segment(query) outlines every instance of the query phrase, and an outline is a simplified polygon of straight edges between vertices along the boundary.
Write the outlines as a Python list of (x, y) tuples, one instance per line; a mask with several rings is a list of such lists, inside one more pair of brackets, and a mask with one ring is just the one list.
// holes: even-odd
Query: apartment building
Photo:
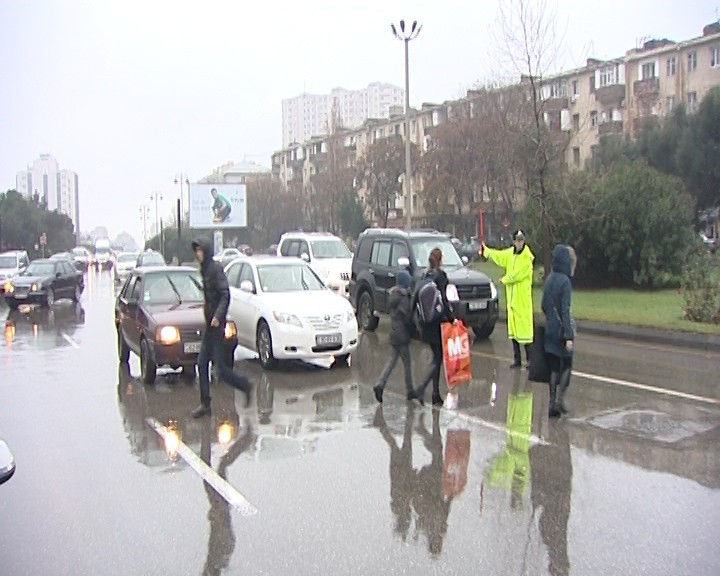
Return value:
[(704, 27), (703, 36), (679, 43), (668, 40), (652, 40), (644, 43), (642, 47), (627, 51), (625, 58), (627, 77), (626, 105), (628, 112), (628, 125), (625, 130), (634, 133), (642, 124), (643, 117), (668, 115), (679, 104), (685, 104), (688, 112), (694, 112), (705, 95), (711, 88), (720, 85), (720, 23), (714, 23)]
[(46, 203), (49, 210), (55, 210), (68, 216), (73, 222), (76, 235), (79, 235), (79, 184), (78, 175), (70, 170), (61, 170), (56, 158), (49, 154), (42, 154), (25, 170), (19, 171), (16, 176), (16, 190), (26, 197), (31, 198), (37, 195), (40, 200)]
[(341, 88), (333, 89), (329, 95), (302, 94), (282, 101), (282, 116), (283, 148), (295, 143), (307, 142), (312, 137), (325, 135), (333, 113), (337, 114), (342, 125), (348, 128), (358, 128), (367, 118), (388, 118), (391, 107), (404, 104), (404, 90), (391, 84), (375, 82), (360, 90), (348, 90)]

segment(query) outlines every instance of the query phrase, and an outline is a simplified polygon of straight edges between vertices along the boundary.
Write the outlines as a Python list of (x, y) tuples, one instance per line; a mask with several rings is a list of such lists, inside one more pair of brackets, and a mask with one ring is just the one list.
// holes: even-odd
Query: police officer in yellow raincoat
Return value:
[(500, 250), (489, 248), (483, 242), (482, 249), (482, 255), (497, 265), (505, 269), (505, 275), (500, 279), (506, 290), (508, 338), (512, 341), (514, 353), (514, 360), (511, 369), (521, 368), (521, 345), (525, 346), (527, 361), (530, 362), (530, 351), (534, 335), (534, 314), (532, 298), (533, 271), (534, 255), (525, 241), (525, 235), (522, 230), (518, 230), (513, 233), (513, 246), (509, 248)]

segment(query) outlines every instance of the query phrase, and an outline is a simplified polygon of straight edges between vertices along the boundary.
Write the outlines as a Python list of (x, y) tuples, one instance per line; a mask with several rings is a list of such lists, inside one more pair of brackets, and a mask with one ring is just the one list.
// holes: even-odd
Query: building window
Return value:
[(656, 74), (655, 67), (655, 62), (650, 62), (642, 65), (642, 80), (646, 80), (648, 79), (655, 78)]
[(591, 75), (589, 79), (590, 87), (590, 92), (593, 93), (595, 92), (596, 85), (595, 84), (595, 75)]
[(574, 147), (573, 150), (573, 162), (576, 167), (580, 167), (580, 148), (578, 147)]
[(575, 79), (572, 83), (572, 92), (573, 96), (577, 96), (579, 93), (578, 85), (578, 81), (576, 80)]
[(675, 98), (674, 96), (670, 96), (666, 98), (666, 110), (668, 114), (673, 112), (675, 105)]
[(573, 129), (575, 132), (579, 132), (580, 128), (580, 118), (579, 114), (574, 114), (572, 118), (573, 125)]
[(711, 67), (715, 68), (716, 67), (720, 67), (720, 46), (715, 46), (710, 48), (711, 54), (710, 63)]
[(697, 110), (698, 104), (697, 92), (689, 92), (687, 98), (688, 112), (694, 112)]
[(553, 83), (550, 88), (550, 98), (563, 98), (567, 97), (567, 81), (561, 81), (563, 82)]
[(688, 59), (688, 71), (691, 72), (696, 70), (697, 68), (697, 52), (695, 51), (691, 51), (693, 52), (689, 52), (687, 57)]
[(597, 128), (598, 124), (598, 115), (597, 111), (591, 111), (590, 115), (591, 127), (593, 128)]
[(676, 73), (677, 60), (675, 56), (668, 58), (666, 62), (666, 75), (669, 76), (674, 76)]
[(608, 67), (600, 70), (599, 78), (601, 87), (612, 85), (616, 84), (616, 76), (614, 67)]

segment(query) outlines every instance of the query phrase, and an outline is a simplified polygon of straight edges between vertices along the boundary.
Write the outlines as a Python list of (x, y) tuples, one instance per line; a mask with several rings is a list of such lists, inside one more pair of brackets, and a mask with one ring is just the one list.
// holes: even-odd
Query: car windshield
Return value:
[(141, 258), (141, 264), (144, 266), (165, 265), (165, 262), (161, 254), (155, 253), (145, 253)]
[(201, 279), (199, 272), (184, 272), (155, 273), (146, 275), (145, 280), (143, 301), (147, 304), (170, 304), (188, 302), (203, 302), (203, 295)]
[(9, 269), (17, 267), (17, 259), (13, 256), (0, 256), (0, 269)]
[(333, 239), (331, 240), (321, 240), (311, 241), (311, 244), (314, 257), (319, 259), (340, 258), (351, 258), (352, 254), (344, 243), (338, 239)]
[(433, 249), (438, 248), (443, 252), (443, 264), (445, 268), (462, 268), (464, 265), (454, 246), (450, 240), (446, 238), (424, 238), (422, 239), (416, 239), (412, 241), (413, 249), (415, 257), (415, 265), (420, 268), (428, 266), (428, 260), (430, 253)]
[(103, 248), (97, 248), (96, 250), (96, 254), (101, 255), (99, 254), (105, 255), (109, 253), (109, 249)]
[(26, 270), (24, 275), (29, 276), (52, 276), (55, 270), (55, 266), (53, 263), (45, 262), (32, 262)]
[(120, 263), (131, 262), (136, 262), (139, 255), (135, 254), (121, 254), (118, 258), (118, 262)]
[(258, 274), (262, 291), (271, 293), (316, 290), (324, 290), (325, 286), (309, 266), (301, 264), (287, 264), (285, 265), (276, 265), (258, 266)]
[(73, 249), (73, 254), (77, 256), (85, 256), (86, 254), (85, 250), (80, 248)]

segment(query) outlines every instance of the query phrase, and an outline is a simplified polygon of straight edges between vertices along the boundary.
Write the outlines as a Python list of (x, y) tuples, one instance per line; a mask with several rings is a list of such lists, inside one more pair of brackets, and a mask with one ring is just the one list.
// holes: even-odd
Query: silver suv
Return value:
[(29, 266), (29, 258), (26, 251), (7, 251), (9, 252), (0, 253), (0, 294), (4, 294), (4, 286), (5, 282), (12, 279), (13, 277), (22, 272)]

